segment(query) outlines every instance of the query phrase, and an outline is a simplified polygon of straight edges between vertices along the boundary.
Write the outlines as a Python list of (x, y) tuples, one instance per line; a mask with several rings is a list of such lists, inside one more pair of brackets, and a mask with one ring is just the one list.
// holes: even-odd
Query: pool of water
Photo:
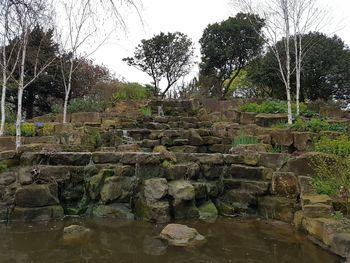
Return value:
[[(207, 238), (207, 243), (197, 249), (188, 249), (176, 247), (168, 247), (153, 237), (158, 236), (164, 225), (155, 225), (139, 222), (120, 222), (105, 220), (70, 219), (62, 222), (58, 222), (31, 224), (17, 224), (0, 225), (0, 263), (33, 263), (42, 262), (49, 263), (64, 262), (71, 263), (75, 262), (132, 263), (165, 263), (169, 262), (184, 263), (214, 263), (218, 262), (251, 263), (265, 262), (270, 263), (340, 263), (340, 259), (310, 242), (304, 235), (296, 233), (291, 226), (282, 223), (253, 220), (221, 219), (212, 224), (198, 221), (185, 221), (179, 222), (195, 228)], [(92, 235), (80, 244), (64, 244), (62, 240), (63, 227), (71, 224), (79, 224), (92, 229)]]

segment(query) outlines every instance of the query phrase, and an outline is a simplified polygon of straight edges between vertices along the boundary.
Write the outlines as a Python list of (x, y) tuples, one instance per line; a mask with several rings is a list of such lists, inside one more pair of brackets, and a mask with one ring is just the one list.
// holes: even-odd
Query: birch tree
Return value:
[(20, 37), (19, 35), (20, 42), (19, 57), (18, 78), (13, 80), (16, 82), (18, 90), (17, 99), (17, 107), (16, 130), (16, 150), (21, 146), (21, 124), (23, 116), (22, 115), (22, 108), (23, 92), (25, 88), (38, 78), (53, 61), (55, 58), (50, 59), (47, 61), (39, 61), (39, 54), (41, 50), (39, 46), (34, 66), (34, 75), (29, 79), (26, 78), (26, 65), (27, 51), (30, 31), (38, 24), (48, 23), (50, 18), (52, 9), (49, 8), (46, 0), (22, 0), (16, 2), (15, 6), (16, 10), (16, 18), (19, 23), (20, 31)]
[[(120, 5), (124, 5), (131, 6), (138, 11), (137, 4), (132, 0), (121, 0), (118, 2), (111, 0), (100, 0), (98, 5), (94, 2), (90, 0), (58, 0), (57, 3), (61, 8), (62, 15), (58, 23), (62, 26), (58, 36), (61, 47), (62, 54), (61, 67), (61, 71), (63, 79), (63, 84), (65, 91), (65, 95), (63, 109), (63, 123), (67, 123), (67, 111), (70, 94), (72, 90), (72, 80), (74, 73), (80, 65), (78, 61), (82, 61), (88, 58), (100, 48), (109, 38), (118, 26), (124, 28), (126, 27), (122, 14), (119, 10)], [(64, 53), (68, 54), (68, 71), (65, 64), (64, 57)]]
[[(15, 22), (13, 9), (14, 5), (12, 1), (6, 1), (0, 6), (1, 30), (1, 45), (1, 55), (0, 64), (2, 71), (2, 82), (1, 105), (1, 113), (0, 132), (0, 136), (4, 135), (6, 117), (6, 113), (5, 106), (6, 100), (7, 84), (15, 70), (18, 61), (19, 55), (18, 48), (18, 41), (12, 41), (14, 42), (11, 48), (8, 49), (7, 47), (11, 39), (15, 37), (18, 32), (18, 26)], [(12, 61), (12, 64), (9, 62)]]
[(312, 46), (314, 42), (312, 38), (307, 42), (303, 42), (303, 35), (304, 35), (312, 31), (318, 31), (324, 27), (326, 23), (330, 20), (330, 17), (326, 14), (325, 10), (317, 6), (317, 0), (290, 0), (291, 2), (290, 18), (292, 23), (293, 28), (294, 52), (295, 66), (296, 88), (296, 115), (300, 115), (300, 101), (301, 79), (301, 75), (303, 60)]
[[(291, 58), (290, 53), (291, 45), (290, 41), (291, 31), (291, 23), (290, 14), (292, 6), (290, 0), (266, 0), (262, 2), (256, 3), (251, 0), (233, 0), (233, 2), (241, 11), (258, 15), (265, 20), (265, 26), (260, 36), (263, 38), (268, 49), (272, 51), (278, 63), (278, 68), (280, 77), (284, 84), (286, 92), (287, 105), (288, 111), (288, 123), (292, 124), (293, 120), (291, 103), (291, 87), (290, 83), (291, 75)], [(281, 38), (284, 42), (284, 50), (282, 55), (276, 45)]]

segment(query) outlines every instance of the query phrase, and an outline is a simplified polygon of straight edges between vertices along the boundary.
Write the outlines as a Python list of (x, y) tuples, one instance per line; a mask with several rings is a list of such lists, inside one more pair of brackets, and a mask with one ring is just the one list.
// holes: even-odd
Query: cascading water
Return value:
[(160, 117), (164, 117), (164, 115), (163, 106), (161, 105), (159, 106), (158, 107), (158, 116)]
[(132, 144), (134, 143), (134, 139), (128, 135), (128, 131), (127, 130), (123, 130), (122, 133), (122, 139), (124, 144)]

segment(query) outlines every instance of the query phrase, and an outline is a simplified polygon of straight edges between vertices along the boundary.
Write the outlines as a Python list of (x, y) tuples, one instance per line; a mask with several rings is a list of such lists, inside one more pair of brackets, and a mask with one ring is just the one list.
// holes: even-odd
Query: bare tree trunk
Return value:
[(23, 87), (19, 87), (18, 92), (18, 102), (17, 106), (18, 110), (17, 111), (16, 128), (16, 151), (21, 145), (21, 130), (22, 112), (22, 107), (23, 91)]
[(6, 76), (5, 69), (3, 69), (3, 78), (2, 89), (1, 106), (1, 117), (0, 132), (0, 136), (2, 136), (4, 135), (6, 115), (5, 106), (6, 90), (7, 80)]
[(24, 85), (25, 64), (26, 59), (26, 55), (28, 39), (28, 32), (25, 32), (23, 36), (22, 56), (21, 60), (20, 73), (20, 78), (18, 88), (18, 99), (17, 109), (16, 130), (16, 151), (21, 145), (21, 131), (22, 111), (22, 104)]
[(66, 123), (67, 123), (67, 109), (69, 97), (69, 93), (67, 92), (66, 91), (65, 97), (63, 111), (63, 121), (61, 122)]
[[(67, 109), (68, 105), (69, 97), (71, 90), (72, 76), (74, 68), (73, 67), (74, 63), (73, 56), (70, 60), (70, 66), (68, 78), (67, 82), (67, 86), (65, 88), (65, 97), (63, 111), (63, 123), (67, 123)], [(63, 76), (64, 78), (64, 75)]]
[(0, 132), (0, 136), (2, 136), (4, 135), (5, 123), (6, 118), (5, 103), (6, 96), (7, 82), (7, 71), (6, 73), (7, 68), (6, 51), (6, 37), (4, 37), (3, 50), (3, 73), (2, 88), (1, 107), (1, 117)]
[(291, 96), (290, 78), (291, 74), (291, 68), (290, 64), (291, 60), (290, 55), (290, 28), (289, 15), (289, 11), (288, 0), (282, 0), (281, 5), (282, 3), (283, 15), (285, 23), (285, 42), (286, 62), (286, 88), (287, 98), (288, 118), (288, 124), (292, 124), (293, 120), (292, 117)]

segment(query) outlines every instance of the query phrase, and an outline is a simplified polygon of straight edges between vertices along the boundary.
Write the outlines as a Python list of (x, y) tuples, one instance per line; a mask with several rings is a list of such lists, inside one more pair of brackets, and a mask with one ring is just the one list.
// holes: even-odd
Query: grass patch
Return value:
[(71, 100), (69, 105), (68, 106), (67, 110), (69, 113), (82, 112), (104, 112), (108, 105), (107, 101), (103, 101), (93, 97), (87, 97), (85, 98), (79, 98)]
[(152, 111), (151, 107), (147, 106), (145, 107), (141, 107), (139, 110), (139, 111), (143, 116), (150, 117), (152, 116)]
[(238, 136), (234, 137), (234, 138), (232, 142), (232, 146), (235, 147), (239, 145), (256, 144), (260, 143), (256, 137), (247, 135), (243, 132), (241, 132)]

